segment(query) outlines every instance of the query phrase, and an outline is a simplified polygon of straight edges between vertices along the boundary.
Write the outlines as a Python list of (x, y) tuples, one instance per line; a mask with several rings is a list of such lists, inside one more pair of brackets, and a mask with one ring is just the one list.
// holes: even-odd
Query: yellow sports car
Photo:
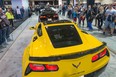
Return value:
[(67, 20), (59, 20), (59, 21), (45, 22), (41, 22), (36, 25), (35, 27), (31, 27), (30, 29), (34, 29), (35, 31), (35, 32), (30, 43), (25, 50), (23, 55), (22, 68), (22, 77), (83, 77), (96, 77), (96, 72), (98, 72), (102, 70), (107, 64), (109, 60), (110, 56), (109, 51), (106, 45), (106, 43), (102, 42), (101, 42), (91, 35), (84, 31), (78, 28), (77, 24)]

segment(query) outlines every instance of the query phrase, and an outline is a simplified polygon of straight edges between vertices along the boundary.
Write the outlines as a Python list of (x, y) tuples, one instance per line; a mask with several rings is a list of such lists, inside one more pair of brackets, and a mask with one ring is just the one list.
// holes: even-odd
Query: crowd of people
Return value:
[[(116, 25), (116, 4), (100, 5), (101, 4), (89, 5), (87, 6), (83, 4), (79, 5), (78, 4), (74, 6), (70, 5), (72, 4), (68, 5), (64, 4), (65, 5), (60, 5), (59, 8), (59, 14), (63, 14), (61, 15), (66, 16), (71, 19), (75, 22), (77, 23), (78, 21), (78, 26), (83, 28), (85, 27), (89, 28), (87, 29), (91, 31), (93, 30), (93, 23), (94, 21), (94, 26), (95, 26), (100, 30), (104, 33), (102, 34), (105, 35), (108, 30), (111, 37), (114, 33), (114, 32)], [(6, 42), (10, 40), (9, 36), (10, 32), (10, 28), (15, 29), (13, 21), (15, 19), (23, 19), (25, 11), (24, 8), (25, 7), (19, 8), (18, 5), (14, 11), (11, 7), (8, 7), (6, 11), (3, 11), (1, 7), (0, 10), (0, 48), (6, 47), (5, 46)], [(29, 16), (31, 16), (32, 15), (31, 11), (32, 13), (32, 8), (29, 8), (28, 11), (29, 12)], [(87, 25), (86, 27), (85, 23), (86, 21)]]
[(15, 10), (15, 11), (10, 7), (9, 7), (5, 10), (6, 9), (2, 10), (4, 9), (0, 7), (0, 48), (3, 48), (7, 46), (5, 45), (9, 44), (7, 42), (11, 40), (10, 37), (10, 33), (11, 29), (15, 29), (14, 23), (14, 19), (23, 19), (25, 10), (24, 11), (24, 7), (21, 8), (21, 9), (17, 6)]
[[(92, 31), (93, 29), (93, 23), (94, 21), (94, 26), (98, 27), (98, 30), (102, 30), (104, 35), (108, 32), (106, 31), (109, 31), (109, 34), (112, 36), (114, 32), (116, 25), (116, 4), (112, 4), (102, 5), (101, 4), (89, 5), (87, 6), (83, 4), (79, 5), (72, 6), (71, 4), (67, 6), (68, 5), (63, 4), (65, 5), (60, 6), (62, 5), (59, 6), (59, 14), (63, 14), (61, 15), (66, 16), (71, 19), (73, 19), (74, 22), (78, 22), (79, 27), (85, 27), (85, 21), (87, 24), (86, 28), (87, 26), (88, 30)], [(67, 15), (66, 14), (67, 11)]]

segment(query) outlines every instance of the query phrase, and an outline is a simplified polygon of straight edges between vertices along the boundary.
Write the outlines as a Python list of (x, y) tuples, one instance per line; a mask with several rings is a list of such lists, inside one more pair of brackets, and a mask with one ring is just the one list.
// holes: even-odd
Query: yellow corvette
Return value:
[(110, 56), (109, 51), (106, 45), (106, 43), (102, 42), (101, 42), (91, 35), (86, 32), (85, 32), (78, 28), (76, 24), (70, 21), (66, 20), (58, 20), (60, 21), (50, 22), (41, 22), (39, 23), (34, 27), (29, 28), (35, 30), (35, 32), (30, 43), (25, 50), (23, 55), (22, 68), (22, 77), (78, 77), (82, 76), (87, 77), (92, 77), (96, 76), (96, 72), (98, 72), (102, 70), (107, 64), (109, 60)]

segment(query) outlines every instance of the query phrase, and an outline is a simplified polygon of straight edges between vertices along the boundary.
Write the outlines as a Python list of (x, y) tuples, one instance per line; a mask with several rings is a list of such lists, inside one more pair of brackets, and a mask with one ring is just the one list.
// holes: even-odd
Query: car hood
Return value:
[(44, 39), (43, 38), (39, 39), (32, 43), (31, 42), (30, 49), (30, 56), (33, 57), (46, 57), (55, 56), (69, 54), (80, 52), (83, 52), (97, 47), (101, 46), (103, 43), (98, 40), (94, 37), (88, 34), (89, 35), (85, 34), (81, 34), (81, 38), (83, 43), (79, 45), (72, 46), (60, 48), (54, 48), (50, 40)]

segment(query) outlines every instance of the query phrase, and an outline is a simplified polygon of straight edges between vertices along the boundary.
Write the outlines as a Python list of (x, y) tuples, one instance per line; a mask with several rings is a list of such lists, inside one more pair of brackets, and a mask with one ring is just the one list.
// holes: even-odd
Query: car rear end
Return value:
[(102, 45), (94, 49), (88, 50), (81, 52), (69, 54), (59, 55), (59, 56), (43, 57), (29, 57), (29, 60), (26, 66), (25, 71), (23, 74), (23, 77), (37, 77), (35, 76), (44, 77), (51, 77), (49, 76), (56, 77), (77, 77), (91, 73), (96, 71), (102, 68), (106, 65), (107, 65), (107, 64), (109, 60), (109, 52), (107, 48), (105, 43), (102, 44)]
[(52, 10), (46, 10), (39, 16), (38, 20), (39, 19), (38, 21), (42, 21), (40, 22), (47, 21), (52, 21), (60, 19), (59, 18), (58, 14), (54, 11)]
[(39, 16), (39, 21), (43, 22), (46, 21), (52, 21), (60, 19), (59, 18), (58, 14), (47, 14)]

